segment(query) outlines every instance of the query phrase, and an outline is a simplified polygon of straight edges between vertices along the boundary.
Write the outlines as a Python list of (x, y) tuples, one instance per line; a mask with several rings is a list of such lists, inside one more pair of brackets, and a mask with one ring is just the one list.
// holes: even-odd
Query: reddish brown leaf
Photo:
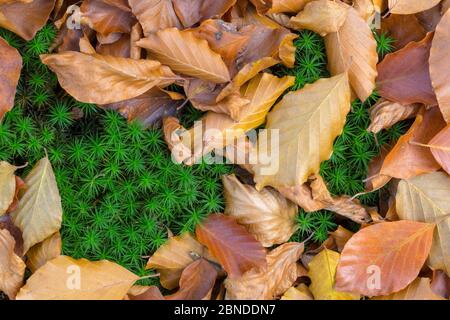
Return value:
[(199, 22), (210, 18), (219, 18), (223, 16), (236, 2), (236, 0), (189, 0), (191, 1), (183, 0), (172, 0), (174, 7), (176, 13), (182, 23), (186, 27), (190, 27)]
[(118, 57), (129, 58), (130, 56), (130, 35), (128, 34), (122, 34), (120, 38), (116, 41), (110, 44), (99, 44), (96, 49), (97, 53), (104, 55), (108, 55)]
[(0, 123), (3, 118), (5, 113), (9, 111), (13, 107), (14, 103), (14, 98), (16, 93), (16, 89), (20, 75), (21, 70), (22, 66), (22, 59), (18, 51), (14, 48), (10, 46), (4, 39), (0, 37), (0, 58), (1, 56), (0, 65)]
[(23, 243), (22, 232), (19, 228), (14, 225), (11, 219), (10, 215), (2, 215), (4, 216), (0, 216), (0, 230), (5, 229), (9, 231), (9, 232), (13, 237), (15, 241), (15, 246), (14, 251), (18, 256), (22, 257), (23, 255)]
[(165, 300), (158, 287), (156, 286), (143, 287), (139, 286), (133, 286), (129, 291), (127, 295), (130, 300)]
[(412, 42), (397, 52), (387, 55), (383, 61), (378, 66), (378, 73), (377, 84), (380, 95), (388, 100), (404, 104), (422, 103), (428, 105), (437, 105), (436, 97), (433, 89), (431, 83), (428, 60), (430, 55), (430, 50), (433, 37), (433, 33), (429, 33), (421, 42)]
[(444, 129), (437, 134), (429, 143), (430, 148), (433, 155), (436, 160), (449, 175), (450, 173), (450, 125), (447, 125)]
[(408, 44), (413, 41), (419, 41), (423, 39), (426, 35), (426, 31), (420, 23), (415, 15), (400, 15), (392, 14), (387, 18), (382, 20), (381, 25), (381, 32), (384, 32), (396, 41), (393, 44), (397, 50), (402, 48)]
[(247, 231), (244, 227), (238, 224), (233, 218), (220, 214), (215, 214), (209, 216), (202, 224), (197, 226), (196, 230), (196, 234), (198, 241), (207, 246), (213, 256), (220, 262), (230, 278), (237, 278), (243, 275), (244, 273), (253, 268), (261, 269), (267, 267), (266, 256), (265, 250), (259, 242), (251, 235)]
[(351, 238), (344, 247), (336, 273), (336, 281), (335, 290), (360, 294), (367, 296), (373, 296), (388, 295), (401, 290), (416, 279), (430, 252), (435, 224), (424, 223), (404, 220), (404, 221), (378, 223), (362, 229)]

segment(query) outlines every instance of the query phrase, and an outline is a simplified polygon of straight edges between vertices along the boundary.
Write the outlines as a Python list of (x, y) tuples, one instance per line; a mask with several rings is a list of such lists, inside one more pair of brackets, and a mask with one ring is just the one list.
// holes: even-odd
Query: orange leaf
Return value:
[(450, 125), (448, 125), (433, 138), (429, 143), (430, 148), (433, 155), (436, 160), (449, 175), (450, 173)]
[[(14, 48), (10, 46), (4, 39), (0, 37), (0, 54), (1, 58), (0, 65), (0, 122), (3, 118), (4, 114), (12, 108), (14, 104), (14, 98), (16, 93), (16, 89), (20, 75), (21, 70), (22, 66), (22, 59), (18, 51)], [(1, 19), (0, 21), (0, 27), (1, 25)]]

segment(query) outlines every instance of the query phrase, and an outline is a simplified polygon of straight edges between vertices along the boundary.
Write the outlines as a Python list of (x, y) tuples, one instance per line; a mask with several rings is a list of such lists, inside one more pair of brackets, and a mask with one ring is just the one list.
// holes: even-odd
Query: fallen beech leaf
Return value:
[(338, 32), (346, 20), (348, 14), (349, 6), (341, 2), (336, 2), (328, 0), (317, 0), (309, 3), (305, 6), (304, 10), (300, 11), (297, 16), (293, 17), (290, 22), (289, 26), (294, 29), (298, 30), (305, 29), (311, 30), (323, 36), (329, 33)]
[(388, 155), (392, 148), (390, 147), (382, 147), (379, 155), (375, 157), (369, 162), (368, 171), (368, 177), (365, 182), (365, 190), (370, 192), (378, 190), (382, 188), (391, 181), (392, 177), (385, 175), (381, 174), (380, 172), (387, 155)]
[(224, 187), (224, 194), (226, 205), (224, 213), (234, 217), (240, 224), (245, 226), (250, 233), (265, 247), (271, 247), (276, 244), (281, 244), (287, 242), (291, 237), (298, 227), (295, 220), (298, 210), (297, 206), (280, 195), (277, 191), (270, 189), (264, 189), (258, 192), (253, 186), (243, 184), (233, 175), (221, 177)]
[(164, 87), (174, 82), (177, 78), (168, 67), (161, 65), (158, 61), (144, 60), (137, 60), (118, 57), (104, 56), (96, 54), (92, 55), (69, 51), (56, 54), (41, 55), (41, 61), (57, 74), (60, 85), (71, 95), (76, 99), (84, 103), (105, 104), (112, 103), (134, 98), (157, 86)]
[(289, 68), (293, 68), (295, 66), (296, 56), (297, 47), (295, 46), (294, 41), (298, 38), (298, 34), (290, 33), (283, 37), (279, 47), (279, 51), (278, 56), (282, 63)]
[(437, 5), (441, 0), (388, 0), (388, 5), (390, 13), (399, 14), (412, 14), (427, 10)]
[(214, 286), (218, 273), (214, 266), (211, 263), (204, 259), (198, 259), (185, 268), (182, 273), (179, 284), (180, 288), (176, 293), (165, 297), (168, 300), (201, 300), (208, 296)]
[(379, 223), (363, 228), (358, 232), (347, 242), (341, 255), (336, 274), (336, 281), (335, 290), (344, 291), (369, 296), (388, 295), (403, 289), (417, 277), (430, 252), (435, 224), (415, 222), (416, 221), (403, 221)]
[(15, 246), (14, 250), (16, 255), (20, 257), (24, 256), (23, 255), (23, 242), (22, 233), (20, 229), (14, 225), (9, 214), (5, 214), (7, 215), (0, 216), (0, 230), (7, 230), (13, 237), (15, 241)]
[(426, 105), (437, 105), (437, 100), (431, 84), (428, 59), (430, 55), (430, 50), (433, 37), (433, 33), (428, 33), (426, 37), (419, 42), (411, 42), (399, 51), (387, 55), (384, 59), (378, 66), (378, 73), (377, 84), (380, 95), (386, 99), (406, 105), (416, 103), (422, 103)]
[(195, 108), (202, 111), (212, 111), (216, 113), (221, 113), (229, 115), (231, 119), (239, 121), (240, 116), (241, 113), (250, 102), (250, 100), (244, 97), (238, 92), (233, 92), (225, 98), (220, 101), (215, 103), (211, 105), (198, 103), (195, 103), (191, 100), (192, 103)]
[(34, 0), (27, 3), (23, 2), (14, 2), (7, 4), (0, 4), (0, 27), (10, 30), (18, 35), (28, 41), (34, 38), (35, 34), (45, 25), (55, 5), (55, 0)]
[(346, 72), (349, 74), (349, 81), (352, 88), (361, 101), (365, 101), (372, 93), (375, 88), (375, 81), (377, 74), (376, 66), (378, 61), (378, 56), (376, 50), (376, 43), (372, 31), (367, 23), (358, 14), (353, 8), (349, 8), (347, 18), (345, 22), (338, 32), (328, 34), (325, 38), (325, 44), (328, 57), (328, 69), (333, 76)]
[(142, 57), (142, 48), (136, 45), (136, 42), (142, 38), (143, 38), (143, 30), (140, 23), (138, 21), (132, 28), (130, 35), (130, 58), (137, 60), (141, 59)]
[(373, 20), (375, 12), (376, 7), (373, 0), (353, 0), (353, 6), (360, 16), (366, 21), (370, 24)]
[(450, 278), (444, 271), (440, 270), (434, 270), (433, 275), (431, 283), (431, 288), (433, 292), (446, 299), (449, 299), (450, 291)]
[[(130, 35), (128, 34), (122, 34), (119, 40), (116, 41), (110, 44), (98, 44), (97, 47), (96, 53), (106, 56), (112, 56), (117, 57), (130, 58), (130, 49), (131, 51), (130, 42)], [(88, 53), (89, 52), (84, 52), (80, 47), (80, 51), (84, 53)]]
[[(272, 160), (278, 171), (267, 175), (263, 164), (258, 164), (254, 166), (256, 187), (259, 190), (268, 185), (279, 189), (303, 184), (311, 175), (319, 172), (321, 162), (328, 159), (331, 155), (334, 140), (342, 131), (347, 115), (350, 110), (350, 91), (347, 74), (345, 73), (329, 79), (321, 79), (310, 85), (306, 85), (303, 89), (286, 94), (281, 102), (269, 113), (266, 128), (279, 130), (279, 152)], [(269, 153), (273, 154), (270, 150), (272, 144), (268, 142)]]
[(333, 202), (328, 206), (327, 205), (326, 210), (334, 212), (355, 222), (359, 224), (370, 222), (371, 218), (367, 209), (367, 208), (362, 205), (357, 199), (353, 199), (348, 196), (342, 196), (333, 198)]
[(431, 48), (429, 64), (430, 64), (430, 74), (433, 88), (436, 94), (438, 103), (445, 120), (450, 124), (450, 73), (447, 68), (450, 64), (450, 56), (448, 50), (450, 43), (450, 9), (443, 16), (436, 29)]
[(426, 31), (419, 21), (415, 15), (403, 15), (391, 14), (388, 18), (382, 19), (381, 24), (381, 32), (385, 33), (395, 40), (393, 44), (394, 48), (398, 50), (402, 48), (408, 44), (413, 41), (419, 41), (423, 39), (426, 35)]
[(367, 131), (374, 133), (378, 133), (382, 130), (391, 128), (395, 124), (401, 121), (415, 117), (421, 109), (421, 104), (413, 104), (405, 105), (387, 100), (381, 99), (377, 104), (370, 108), (370, 113), (371, 123)]
[[(0, 122), (3, 118), (5, 113), (12, 109), (14, 104), (14, 100), (22, 66), (22, 59), (18, 51), (7, 43), (4, 39), (0, 37), (0, 55), (2, 58), (0, 64)], [(1, 25), (1, 15), (0, 17), (0, 27)]]
[(18, 300), (121, 300), (139, 277), (117, 264), (105, 260), (101, 261), (93, 262), (83, 259), (76, 260), (66, 256), (60, 256), (48, 262), (40, 268), (28, 279), (26, 284), (20, 290), (16, 298)]
[(323, 249), (320, 253), (315, 256), (309, 264), (309, 271), (308, 275), (311, 281), (310, 289), (316, 301), (317, 300), (359, 300), (360, 296), (357, 294), (352, 294), (344, 292), (339, 292), (334, 289), (336, 269), (337, 268), (340, 256), (337, 252), (327, 249)]
[(192, 0), (188, 1), (184, 0), (172, 0), (173, 2), (175, 11), (180, 20), (185, 27), (190, 27), (199, 22), (205, 20), (212, 18), (219, 18), (223, 16), (236, 2), (236, 0)]
[(413, 125), (407, 133), (399, 139), (397, 143), (386, 157), (380, 170), (380, 174), (401, 179), (407, 179), (425, 173), (436, 171), (441, 167), (435, 160), (429, 149), (415, 144), (421, 144), (426, 143), (432, 139), (446, 125), (438, 108), (435, 107), (423, 113), (418, 114)]
[(151, 286), (147, 287), (139, 286), (135, 285), (129, 290), (127, 294), (130, 300), (165, 300), (164, 296), (161, 293), (158, 287), (156, 286)]
[(313, 0), (249, 0), (254, 4), (257, 9), (259, 13), (265, 14), (276, 13), (297, 13), (303, 9), (307, 3)]
[(248, 299), (255, 300), (271, 300), (285, 293), (295, 282), (299, 276), (298, 262), (304, 250), (304, 243), (289, 242), (282, 245), (271, 251), (267, 256), (267, 270), (262, 270), (252, 269), (239, 278), (227, 278), (225, 282), (225, 287), (227, 290), (226, 299), (233, 300), (244, 300)]
[(37, 244), (30, 249), (27, 254), (27, 259), (26, 263), (28, 268), (33, 272), (34, 272), (41, 267), (47, 262), (61, 255), (62, 247), (61, 235), (57, 232), (42, 242)]
[(182, 26), (174, 10), (172, 0), (129, 0), (129, 4), (133, 13), (139, 21), (142, 26), (145, 36), (149, 36), (151, 34), (163, 29), (174, 27), (181, 29)]
[(287, 290), (283, 295), (280, 300), (314, 300), (314, 298), (312, 294), (308, 288), (305, 284), (301, 284), (296, 287), (292, 287)]
[(24, 243), (24, 254), (34, 245), (44, 240), (59, 230), (61, 226), (62, 214), (61, 200), (52, 167), (48, 158), (44, 158), (39, 161), (28, 175), (24, 181), (27, 186), (27, 188), (20, 201), (17, 210), (11, 213), (11, 217), (15, 225), (22, 230)]
[(435, 232), (430, 254), (429, 259), (430, 268), (443, 270), (450, 274), (450, 218), (443, 221), (439, 221), (450, 212), (450, 204), (448, 195), (450, 191), (450, 177), (441, 171), (423, 175), (407, 180), (400, 181), (396, 197), (396, 208), (398, 216), (403, 219), (432, 223), (437, 223), (437, 232)]
[(419, 12), (415, 14), (419, 21), (425, 29), (427, 32), (431, 32), (435, 31), (437, 26), (441, 19), (442, 13), (441, 15), (441, 10), (442, 4), (439, 4), (427, 10)]
[(26, 189), (26, 187), (25, 183), (20, 177), (16, 176), (15, 177), (15, 186), (16, 184), (15, 193), (13, 199), (13, 201), (8, 208), (6, 212), (7, 213), (9, 213), (14, 211), (17, 209), (19, 202), (19, 196), (22, 191)]
[(429, 143), (430, 149), (435, 159), (449, 175), (450, 173), (450, 125), (447, 125), (444, 129), (437, 134)]
[(6, 293), (10, 299), (14, 299), (17, 293), (22, 285), (26, 266), (22, 259), (14, 253), (15, 241), (7, 229), (0, 229), (0, 290)]
[(430, 286), (430, 278), (420, 278), (420, 277), (415, 280), (406, 288), (396, 293), (386, 296), (376, 297), (371, 300), (446, 300), (433, 292)]
[(199, 257), (203, 257), (207, 255), (207, 249), (201, 244), (189, 233), (185, 233), (179, 236), (172, 237), (153, 254), (149, 260), (146, 267), (148, 269), (156, 269), (160, 275), (160, 282), (163, 287), (170, 290), (175, 289), (179, 284), (179, 280), (183, 270), (195, 260), (193, 258), (190, 253), (193, 253)]
[(259, 242), (231, 217), (220, 214), (212, 214), (204, 222), (196, 227), (196, 234), (198, 241), (207, 246), (212, 255), (218, 260), (228, 274), (228, 278), (238, 278), (252, 268), (263, 269), (267, 267), (265, 251)]
[(216, 83), (224, 83), (230, 81), (230, 75), (226, 66), (220, 55), (211, 50), (207, 41), (196, 37), (192, 32), (182, 32), (175, 28), (169, 28), (150, 35), (138, 41), (137, 45), (149, 50), (150, 56), (156, 59), (162, 63), (171, 67), (174, 71)]
[(346, 229), (340, 225), (339, 225), (337, 230), (330, 232), (330, 234), (334, 240), (336, 244), (338, 251), (341, 252), (350, 238), (354, 235), (354, 233)]
[(12, 202), (13, 202), (16, 190), (16, 179), (14, 173), (16, 171), (17, 167), (9, 164), (8, 162), (2, 161), (0, 163), (0, 216), (6, 213)]

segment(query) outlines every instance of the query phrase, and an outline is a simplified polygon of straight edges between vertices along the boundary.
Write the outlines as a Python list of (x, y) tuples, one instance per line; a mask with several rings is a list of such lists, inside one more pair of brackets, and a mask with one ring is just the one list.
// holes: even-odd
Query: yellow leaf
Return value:
[(331, 250), (325, 249), (315, 256), (309, 264), (309, 277), (311, 281), (310, 289), (316, 300), (359, 300), (360, 296), (358, 295), (341, 292), (334, 290), (335, 278), (336, 271), (340, 256), (340, 254)]
[(72, 51), (61, 52), (63, 53), (41, 55), (41, 61), (57, 74), (60, 85), (71, 95), (76, 99), (85, 103), (104, 104), (113, 103), (134, 98), (157, 86), (163, 87), (173, 83), (177, 79), (175, 75), (168, 67), (162, 66), (160, 62), (148, 60), (139, 60), (95, 54), (91, 55)]
[(124, 298), (128, 291), (139, 278), (139, 277), (117, 264), (106, 260), (92, 262), (85, 259), (76, 260), (70, 257), (64, 256), (60, 256), (48, 262), (34, 273), (20, 290), (16, 298), (18, 300), (120, 300)]
[(23, 235), (24, 245), (24, 254), (34, 245), (44, 240), (59, 230), (61, 226), (62, 214), (61, 200), (53, 171), (51, 164), (47, 158), (42, 158), (35, 166), (25, 179), (25, 184), (27, 185), (27, 189), (20, 200), (17, 209), (11, 213), (11, 217), (15, 225), (21, 229)]
[(406, 288), (396, 293), (386, 296), (382, 296), (373, 298), (370, 300), (447, 300), (439, 296), (432, 291), (430, 284), (430, 279), (426, 278), (420, 278), (420, 277), (415, 280)]
[(292, 287), (288, 289), (281, 298), (281, 300), (314, 300), (314, 298), (307, 286), (304, 284), (300, 284), (300, 285), (296, 287)]
[(401, 14), (405, 15), (409, 14), (413, 14), (427, 10), (437, 5), (441, 0), (388, 0), (388, 4), (389, 10), (392, 14)]
[(43, 241), (37, 244), (30, 249), (27, 254), (27, 259), (26, 263), (28, 268), (33, 272), (34, 272), (42, 266), (48, 261), (53, 259), (57, 257), (61, 254), (62, 243), (60, 234), (61, 233), (57, 232), (51, 236)]
[(432, 223), (437, 223), (437, 232), (435, 231), (429, 259), (430, 268), (442, 270), (450, 274), (450, 218), (440, 222), (440, 219), (450, 213), (450, 177), (446, 174), (442, 172), (435, 172), (418, 176), (408, 180), (401, 180), (399, 184), (396, 199), (396, 207), (397, 213), (400, 219)]
[(207, 41), (196, 37), (192, 32), (185, 31), (181, 31), (175, 28), (168, 28), (170, 29), (161, 30), (142, 39), (137, 42), (138, 45), (148, 50), (151, 57), (170, 67), (173, 70), (180, 73), (216, 83), (224, 83), (230, 81), (230, 75), (226, 65), (220, 55), (214, 52), (209, 46)]
[(264, 247), (271, 247), (276, 244), (281, 244), (287, 242), (298, 227), (295, 220), (298, 210), (296, 205), (283, 197), (275, 190), (266, 188), (258, 192), (253, 186), (243, 184), (237, 179), (235, 175), (223, 176), (224, 194), (226, 205), (224, 213), (233, 217), (261, 242)]
[(276, 163), (272, 167), (279, 168), (268, 175), (263, 164), (255, 164), (255, 181), (259, 190), (268, 185), (278, 189), (302, 185), (310, 176), (319, 172), (321, 162), (329, 159), (332, 153), (334, 140), (342, 132), (350, 106), (350, 90), (346, 73), (327, 79), (322, 79), (295, 92), (288, 93), (278, 105), (269, 113), (266, 128), (270, 130), (279, 129), (279, 143), (278, 154), (274, 155), (270, 148), (272, 143), (268, 142), (269, 153), (272, 154), (272, 160)]
[(15, 245), (15, 241), (7, 229), (0, 229), (0, 290), (6, 293), (10, 299), (14, 299), (16, 295), (22, 284), (24, 276), (25, 268), (25, 264), (21, 258), (15, 254), (14, 249)]
[(7, 210), (13, 201), (16, 189), (16, 182), (14, 173), (16, 170), (18, 168), (4, 161), (0, 161), (0, 216), (4, 214)]
[(377, 74), (377, 69), (378, 55), (376, 49), (377, 45), (372, 32), (369, 26), (359, 14), (353, 8), (349, 8), (347, 18), (345, 22), (338, 32), (328, 34), (325, 38), (325, 42), (328, 58), (328, 69), (333, 76), (347, 71), (349, 75), (349, 81), (352, 88), (360, 99), (364, 101), (370, 96), (375, 88), (375, 81)]

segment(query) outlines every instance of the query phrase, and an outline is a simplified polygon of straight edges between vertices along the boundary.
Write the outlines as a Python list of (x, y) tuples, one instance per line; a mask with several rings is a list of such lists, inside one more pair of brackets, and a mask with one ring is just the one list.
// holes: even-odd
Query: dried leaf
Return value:
[(371, 300), (447, 300), (435, 294), (432, 290), (430, 286), (430, 278), (420, 278), (420, 277), (415, 280), (406, 288), (396, 293), (394, 293), (388, 296), (383, 296), (374, 298)]
[(450, 173), (450, 125), (447, 125), (444, 129), (437, 134), (429, 143), (430, 149), (435, 159), (449, 175)]
[(176, 13), (182, 23), (186, 27), (190, 27), (199, 22), (205, 20), (212, 18), (219, 18), (223, 16), (236, 2), (236, 0), (192, 0), (188, 1), (184, 0), (172, 0), (173, 2)]
[(22, 233), (20, 229), (14, 225), (11, 219), (10, 215), (6, 214), (7, 215), (0, 216), (0, 230), (6, 229), (13, 237), (15, 241), (15, 246), (14, 250), (16, 255), (20, 257), (24, 256), (23, 255), (23, 242)]
[(338, 251), (341, 252), (350, 238), (354, 235), (354, 233), (346, 229), (340, 225), (339, 225), (337, 230), (330, 232), (330, 234), (334, 240), (336, 244)]
[(115, 263), (104, 260), (102, 261), (92, 262), (85, 259), (76, 260), (72, 258), (64, 256), (60, 256), (48, 262), (34, 273), (28, 280), (24, 287), (21, 288), (16, 298), (18, 300), (121, 300), (139, 277)]
[(449, 299), (450, 291), (450, 278), (444, 271), (440, 270), (434, 270), (433, 275), (431, 283), (431, 288), (433, 292), (446, 299)]
[(365, 187), (366, 191), (375, 191), (380, 189), (384, 186), (391, 181), (392, 177), (385, 175), (381, 174), (380, 172), (387, 155), (388, 155), (391, 150), (391, 147), (385, 147), (381, 149), (380, 154), (372, 159), (369, 163), (368, 170), (368, 177), (365, 182)]
[(273, 151), (270, 150), (272, 143), (268, 143), (269, 154), (271, 154), (274, 162), (271, 167), (278, 170), (271, 170), (270, 174), (266, 174), (266, 169), (261, 163), (255, 166), (255, 181), (259, 190), (268, 185), (278, 189), (291, 187), (303, 184), (311, 175), (319, 172), (321, 162), (331, 157), (334, 139), (341, 133), (346, 120), (347, 115), (350, 110), (350, 91), (347, 74), (345, 73), (329, 79), (322, 79), (297, 91), (286, 94), (281, 102), (269, 113), (266, 129), (279, 129), (279, 147), (278, 152), (274, 157)]
[(163, 29), (174, 27), (181, 29), (182, 26), (174, 10), (172, 0), (129, 0), (129, 4), (133, 13), (139, 21), (142, 26), (145, 36), (149, 36), (151, 34)]
[(297, 16), (293, 17), (290, 22), (290, 27), (297, 30), (306, 29), (311, 30), (323, 36), (329, 33), (338, 32), (347, 19), (348, 11), (350, 7), (341, 2), (336, 2), (328, 0), (317, 0), (309, 3), (305, 6), (304, 10), (300, 11)]
[(96, 54), (92, 55), (69, 51), (56, 54), (41, 55), (41, 61), (57, 74), (60, 85), (71, 95), (76, 99), (84, 103), (104, 104), (113, 103), (137, 97), (156, 86), (164, 87), (174, 82), (177, 78), (168, 67), (161, 65), (158, 61), (144, 60), (137, 60), (118, 57), (104, 56)]
[(298, 227), (295, 220), (298, 210), (297, 206), (283, 197), (275, 190), (266, 188), (258, 192), (253, 186), (243, 184), (233, 175), (221, 177), (224, 187), (224, 194), (226, 205), (224, 213), (229, 215), (235, 218), (239, 224), (244, 225), (251, 234), (266, 247), (271, 247), (276, 244), (281, 244), (287, 242), (291, 237)]
[(304, 247), (303, 243), (290, 242), (282, 245), (271, 251), (267, 256), (267, 270), (260, 270), (252, 269), (239, 278), (227, 278), (225, 282), (225, 287), (227, 290), (226, 299), (233, 300), (271, 300), (281, 295), (285, 292), (292, 286), (299, 276), (298, 261), (303, 253)]
[(341, 255), (336, 274), (335, 290), (344, 291), (369, 296), (388, 295), (403, 289), (417, 277), (430, 252), (435, 224), (423, 223), (411, 221), (377, 223), (362, 229), (358, 232), (347, 242)]
[(405, 219), (431, 223), (437, 223), (437, 232), (435, 232), (429, 259), (430, 268), (443, 270), (450, 274), (450, 221), (448, 218), (444, 221), (439, 221), (450, 212), (449, 191), (450, 193), (450, 180), (449, 176), (442, 172), (437, 172), (419, 176), (408, 180), (404, 180), (400, 181), (396, 197), (396, 207), (397, 213), (401, 219)]
[(377, 74), (376, 66), (378, 61), (378, 56), (376, 50), (376, 43), (372, 31), (367, 23), (358, 14), (353, 8), (349, 8), (347, 18), (345, 22), (338, 32), (329, 34), (325, 38), (325, 42), (328, 59), (328, 69), (333, 76), (340, 74), (344, 72), (348, 72), (350, 85), (360, 100), (365, 101), (372, 93), (375, 88), (375, 81)]
[(14, 198), (16, 191), (16, 179), (14, 173), (16, 171), (17, 167), (9, 164), (8, 162), (2, 161), (0, 163), (0, 216), (6, 213), (6, 212), (14, 200)]
[[(4, 39), (0, 37), (0, 54), (1, 58), (0, 67), (0, 122), (6, 113), (14, 106), (14, 100), (22, 66), (22, 59), (18, 51), (7, 43)], [(0, 27), (1, 25), (1, 10), (0, 12)]]
[(384, 59), (378, 66), (378, 73), (377, 84), (379, 92), (382, 97), (391, 101), (400, 103), (404, 105), (416, 103), (422, 103), (426, 105), (436, 105), (437, 101), (431, 83), (428, 60), (430, 55), (431, 44), (433, 37), (433, 33), (428, 33), (426, 37), (419, 42), (411, 42), (399, 51), (387, 55)]
[(388, 0), (388, 6), (391, 13), (398, 14), (412, 14), (427, 10), (437, 5), (441, 0)]
[(447, 123), (450, 123), (450, 72), (448, 72), (448, 67), (450, 64), (449, 48), (450, 44), (450, 9), (443, 16), (436, 29), (435, 35), (432, 42), (429, 64), (430, 64), (430, 72), (432, 84), (437, 97), (437, 101)]
[(319, 254), (315, 256), (309, 264), (309, 271), (308, 275), (311, 280), (310, 289), (316, 301), (317, 300), (359, 300), (360, 296), (357, 294), (352, 294), (344, 292), (339, 292), (334, 289), (336, 269), (337, 268), (340, 256), (337, 252), (327, 249), (323, 249)]
[(156, 286), (152, 286), (146, 287), (135, 285), (129, 290), (127, 294), (130, 300), (165, 300), (158, 287)]
[(61, 255), (62, 247), (61, 235), (57, 232), (42, 242), (37, 244), (30, 249), (27, 254), (27, 260), (26, 262), (27, 266), (33, 273), (47, 262)]
[(426, 31), (419, 21), (415, 15), (401, 15), (391, 14), (388, 18), (382, 19), (381, 24), (381, 32), (385, 33), (396, 41), (392, 44), (397, 50), (404, 47), (408, 44), (413, 41), (419, 41), (423, 39), (426, 35)]
[(17, 293), (22, 285), (26, 266), (22, 259), (14, 253), (15, 241), (7, 229), (0, 229), (0, 290), (6, 293), (10, 299), (14, 299)]
[(374, 133), (379, 133), (381, 130), (390, 128), (397, 123), (404, 120), (412, 118), (416, 116), (420, 110), (421, 106), (420, 104), (413, 104), (405, 105), (387, 100), (381, 99), (377, 104), (370, 108), (370, 113), (371, 123), (367, 131)]
[(138, 41), (137, 45), (149, 50), (150, 56), (156, 59), (162, 63), (171, 67), (174, 71), (216, 83), (224, 83), (230, 81), (230, 75), (226, 66), (220, 55), (211, 50), (206, 40), (197, 38), (192, 32), (182, 32), (175, 28), (169, 28), (150, 35)]
[(258, 12), (264, 14), (269, 13), (297, 13), (303, 9), (308, 2), (313, 0), (250, 0), (255, 6), (257, 8)]
[(196, 230), (196, 234), (198, 241), (207, 246), (212, 255), (218, 260), (228, 274), (228, 278), (238, 278), (252, 268), (263, 269), (267, 267), (265, 251), (259, 242), (231, 217), (220, 214), (215, 214), (209, 216), (203, 223), (197, 226)]
[(281, 300), (314, 300), (314, 298), (312, 294), (308, 288), (305, 284), (300, 284), (299, 286), (290, 288), (285, 292), (281, 298)]
[(193, 253), (198, 257), (203, 257), (207, 256), (207, 252), (206, 248), (194, 239), (190, 233), (185, 233), (179, 236), (172, 237), (155, 252), (149, 260), (146, 267), (148, 269), (152, 268), (157, 270), (160, 275), (160, 281), (162, 286), (167, 289), (171, 290), (178, 287), (180, 278), (183, 270), (194, 261), (192, 254)]
[(428, 148), (416, 145), (414, 143), (424, 144), (431, 140), (441, 129), (445, 127), (445, 122), (437, 107), (425, 111), (424, 115), (422, 111), (417, 117), (413, 125), (407, 133), (399, 139), (397, 143), (386, 157), (380, 170), (380, 174), (401, 179), (407, 179), (425, 173), (433, 172), (437, 170), (441, 167), (435, 160), (432, 154)]
[(25, 180), (27, 188), (20, 201), (17, 210), (11, 213), (11, 217), (15, 225), (22, 230), (24, 243), (24, 254), (34, 245), (44, 240), (59, 230), (61, 226), (62, 216), (62, 211), (61, 200), (52, 167), (48, 158), (44, 158), (39, 161), (28, 175)]

